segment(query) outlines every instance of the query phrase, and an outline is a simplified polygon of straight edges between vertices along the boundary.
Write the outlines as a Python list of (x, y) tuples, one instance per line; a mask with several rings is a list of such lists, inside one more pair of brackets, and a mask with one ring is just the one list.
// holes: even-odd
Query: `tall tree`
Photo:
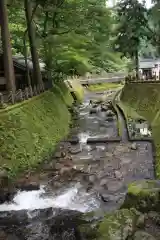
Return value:
[(40, 69), (39, 60), (37, 49), (36, 42), (36, 33), (35, 28), (33, 24), (32, 8), (32, 4), (30, 0), (24, 0), (24, 4), (26, 17), (27, 25), (28, 34), (29, 38), (30, 46), (31, 53), (33, 66), (33, 73), (34, 81), (35, 81), (40, 84), (42, 83), (42, 77)]
[(1, 30), (2, 42), (3, 54), (4, 62), (5, 76), (7, 84), (7, 89), (13, 91), (14, 93), (16, 89), (15, 84), (15, 78), (13, 62), (11, 48), (11, 42), (10, 38), (9, 27), (8, 18), (6, 1), (5, 0), (1, 0), (0, 3), (0, 20)]
[(157, 52), (160, 57), (160, 1), (158, 0), (154, 0), (153, 2), (154, 4), (149, 11), (150, 14), (149, 15), (150, 24), (151, 36), (152, 43), (154, 47), (156, 47)]
[(116, 19), (118, 23), (116, 33), (117, 33), (117, 37), (115, 43), (115, 48), (125, 56), (130, 57), (133, 59), (135, 65), (136, 71), (136, 77), (139, 78), (139, 53), (142, 39), (146, 38), (147, 34), (147, 27), (148, 23), (147, 16), (147, 11), (144, 5), (137, 0), (121, 0), (117, 6), (117, 19)]

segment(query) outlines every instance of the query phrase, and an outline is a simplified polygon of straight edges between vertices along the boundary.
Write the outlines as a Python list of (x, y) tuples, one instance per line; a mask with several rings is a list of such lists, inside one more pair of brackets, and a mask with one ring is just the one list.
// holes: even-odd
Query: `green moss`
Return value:
[(118, 88), (124, 86), (122, 84), (118, 83), (101, 83), (97, 84), (91, 85), (87, 88), (91, 91), (100, 91), (113, 89)]
[(155, 187), (155, 182), (151, 180), (145, 180), (143, 181), (137, 182), (137, 181), (132, 183), (128, 185), (128, 193), (131, 194), (135, 195), (135, 196), (139, 195), (143, 196), (147, 196), (151, 193), (151, 189), (155, 188), (153, 189), (155, 189), (156, 185)]
[(152, 136), (153, 136), (156, 147), (156, 173), (158, 178), (160, 178), (160, 126), (160, 84), (146, 84), (141, 83), (143, 84), (129, 84), (124, 87), (121, 98), (123, 102), (124, 103), (136, 110), (136, 112), (142, 116), (147, 119), (147, 121), (151, 124), (152, 132)]
[(128, 192), (126, 196), (126, 198), (122, 206), (122, 208), (135, 208), (140, 211), (142, 212), (155, 211), (160, 211), (159, 203), (160, 185), (159, 181), (153, 180), (139, 180), (141, 181), (136, 181), (128, 185)]
[(145, 118), (137, 113), (136, 110), (127, 104), (121, 101), (119, 102), (118, 103), (119, 106), (123, 111), (127, 120), (132, 119), (136, 121), (137, 120), (141, 119), (145, 120)]
[(62, 138), (68, 134), (71, 117), (68, 111), (67, 106), (72, 104), (73, 100), (69, 93), (65, 92), (66, 95), (65, 98), (67, 105), (66, 105), (58, 89), (52, 91), (48, 91), (39, 96), (32, 99), (33, 100), (26, 101), (26, 103), (12, 109), (0, 115), (0, 144), (1, 148), (0, 155), (0, 161), (1, 169), (5, 168), (8, 172), (8, 176), (12, 178), (22, 171), (33, 168), (35, 166), (53, 151), (56, 145)]
[(139, 213), (134, 209), (129, 209), (131, 210), (125, 209), (120, 209), (122, 210), (118, 210), (111, 214), (107, 214), (100, 224), (98, 232), (99, 232), (99, 238), (96, 239), (100, 240), (124, 240), (134, 232), (135, 224), (139, 215)]
[(123, 132), (123, 125), (121, 119), (120, 113), (118, 107), (117, 106), (117, 102), (116, 98), (119, 93), (119, 91), (114, 94), (112, 102), (113, 106), (115, 109), (117, 113), (118, 120), (117, 123), (117, 127), (119, 136), (122, 136)]

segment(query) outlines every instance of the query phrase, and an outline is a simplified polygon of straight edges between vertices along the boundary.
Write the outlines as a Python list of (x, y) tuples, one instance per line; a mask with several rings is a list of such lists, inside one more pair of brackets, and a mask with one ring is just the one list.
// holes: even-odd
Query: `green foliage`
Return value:
[[(102, 70), (109, 71), (118, 71), (126, 67), (126, 63), (120, 59), (120, 54), (114, 52), (112, 40), (113, 22), (112, 10), (106, 8), (106, 4), (105, 1), (85, 0), (78, 1), (74, 0), (61, 0), (53, 1), (49, 0), (43, 1), (38, 0), (34, 1), (33, 2), (33, 20), (36, 30), (36, 45), (40, 57), (46, 64), (46, 69), (48, 70), (48, 74), (57, 80), (65, 78), (67, 76), (80, 75), (84, 75), (88, 72), (101, 72)], [(8, 8), (9, 10), (9, 16), (11, 36), (13, 49), (13, 53), (24, 53), (23, 42), (26, 28), (25, 15), (23, 8), (23, 1), (18, 0), (14, 0)], [(29, 42), (27, 38), (27, 49), (29, 46)]]
[(115, 49), (116, 49), (124, 55), (130, 57), (134, 59), (136, 56), (137, 52), (139, 52), (140, 48), (141, 40), (147, 37), (147, 28), (148, 22), (147, 15), (147, 11), (144, 5), (142, 4), (137, 0), (121, 0), (118, 4), (116, 8), (117, 12), (116, 23), (117, 21), (117, 28), (116, 30), (117, 36), (115, 40)]
[(64, 85), (61, 91), (63, 91), (64, 99), (61, 98), (60, 90), (58, 91), (49, 91), (38, 97), (36, 97), (30, 100), (25, 104), (20, 107), (16, 107), (11, 109), (4, 113), (0, 115), (0, 146), (1, 144), (0, 160), (1, 168), (7, 169), (9, 177), (13, 178), (19, 173), (23, 171), (31, 168), (35, 166), (47, 156), (53, 152), (54, 148), (59, 141), (67, 134), (69, 129), (69, 125), (71, 118), (64, 100), (65, 99), (68, 105), (72, 104), (73, 100), (68, 92), (65, 91)]
[(113, 240), (117, 239), (118, 240), (122, 239), (126, 239), (133, 234), (135, 226), (136, 221), (139, 215), (139, 213), (134, 209), (129, 210), (127, 209), (123, 209), (113, 212), (115, 213), (108, 214), (105, 216), (100, 224), (98, 231), (99, 233), (99, 238), (96, 239), (103, 240)]
[(154, 2), (153, 0), (154, 4), (153, 7), (150, 9), (149, 14), (150, 27), (151, 41), (153, 45), (156, 49), (157, 50), (157, 54), (156, 55), (160, 56), (160, 17), (159, 13), (160, 11), (160, 2), (155, 0)]

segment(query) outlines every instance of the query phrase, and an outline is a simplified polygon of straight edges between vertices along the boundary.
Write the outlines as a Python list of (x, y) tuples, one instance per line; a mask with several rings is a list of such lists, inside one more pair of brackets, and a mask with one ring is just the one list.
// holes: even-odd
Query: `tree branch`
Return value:
[(45, 17), (43, 27), (43, 31), (42, 36), (45, 37), (47, 36), (47, 28), (49, 16), (49, 12), (47, 11), (46, 10)]

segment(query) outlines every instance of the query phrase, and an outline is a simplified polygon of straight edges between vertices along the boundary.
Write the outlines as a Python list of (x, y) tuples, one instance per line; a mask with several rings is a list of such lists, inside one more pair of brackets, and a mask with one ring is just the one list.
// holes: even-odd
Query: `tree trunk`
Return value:
[(42, 83), (42, 77), (40, 69), (39, 60), (37, 51), (36, 46), (36, 35), (35, 28), (32, 21), (32, 8), (31, 1), (29, 0), (24, 0), (24, 4), (26, 17), (28, 32), (31, 53), (33, 66), (33, 76), (36, 82), (40, 84)]
[(6, 1), (4, 0), (0, 0), (0, 20), (1, 28), (2, 44), (3, 52), (4, 70), (7, 86), (7, 90), (15, 92), (16, 88), (15, 83), (15, 76), (13, 62), (11, 47), (10, 35), (9, 31), (8, 22), (8, 17)]
[(136, 75), (136, 79), (139, 80), (139, 60), (138, 49), (135, 53), (135, 61)]
[(27, 57), (28, 57), (27, 51), (26, 40), (26, 34), (24, 34), (23, 45), (24, 43), (24, 53), (25, 61), (26, 69), (26, 73), (27, 79), (28, 87), (31, 87), (31, 82), (30, 73), (28, 65), (28, 61)]

